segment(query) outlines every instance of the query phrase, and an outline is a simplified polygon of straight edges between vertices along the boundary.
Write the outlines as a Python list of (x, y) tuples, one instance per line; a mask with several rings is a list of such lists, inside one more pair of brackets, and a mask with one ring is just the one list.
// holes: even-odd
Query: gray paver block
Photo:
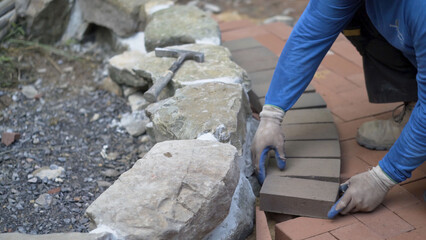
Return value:
[[(252, 85), (252, 90), (260, 97), (265, 97), (272, 79), (275, 70), (273, 69), (267, 69), (269, 70), (264, 70), (248, 73), (250, 81), (251, 79)], [(315, 90), (313, 86), (309, 84), (305, 91), (305, 93), (311, 92), (315, 92)]]
[(334, 123), (334, 121), (330, 111), (328, 109), (324, 108), (319, 108), (321, 109), (309, 109), (291, 110), (287, 111), (283, 121), (283, 124), (313, 123)]
[(325, 218), (327, 217), (327, 213), (337, 199), (339, 183), (297, 178), (283, 177), (274, 175), (267, 176), (260, 192), (260, 209), (264, 211), (282, 213), (303, 216)]
[(283, 130), (286, 140), (333, 140), (339, 138), (338, 134), (337, 129), (334, 123), (316, 123), (312, 124), (283, 124), (282, 126)]
[(231, 52), (248, 49), (250, 48), (259, 47), (263, 47), (263, 45), (253, 38), (246, 38), (242, 39), (235, 40), (229, 41), (227, 41), (222, 44), (223, 46), (228, 48)]
[(305, 93), (301, 95), (301, 96), (298, 100), (293, 106), (292, 109), (298, 109), (313, 108), (317, 108), (326, 107), (326, 104), (322, 97), (317, 93)]
[(338, 140), (318, 140), (314, 141), (285, 141), (285, 149), (286, 157), (291, 158), (341, 158), (340, 145)]
[(292, 177), (308, 179), (324, 181), (333, 182), (339, 182), (340, 178), (340, 169), (341, 163), (340, 159), (334, 158), (287, 158), (286, 163), (286, 168), (282, 171), (277, 168), (275, 159), (269, 159), (269, 165), (267, 169), (267, 176), (272, 176), (274, 175), (284, 177)]
[(278, 60), (278, 57), (268, 49), (264, 47), (257, 47), (253, 48), (250, 48), (243, 51), (236, 51), (232, 53), (232, 60), (242, 67), (249, 73), (258, 71), (262, 70), (275, 69), (276, 64)]

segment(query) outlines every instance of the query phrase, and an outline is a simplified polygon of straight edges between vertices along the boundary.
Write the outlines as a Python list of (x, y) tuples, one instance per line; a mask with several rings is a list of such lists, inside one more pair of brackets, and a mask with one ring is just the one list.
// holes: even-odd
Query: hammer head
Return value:
[(168, 57), (179, 58), (181, 57), (185, 60), (193, 60), (197, 62), (204, 62), (204, 53), (200, 52), (191, 51), (179, 49), (159, 48), (155, 48), (155, 53), (156, 57)]

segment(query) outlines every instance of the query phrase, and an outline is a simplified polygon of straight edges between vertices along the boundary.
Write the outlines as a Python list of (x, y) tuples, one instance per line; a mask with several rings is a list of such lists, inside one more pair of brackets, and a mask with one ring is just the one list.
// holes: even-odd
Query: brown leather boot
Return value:
[[(404, 127), (408, 121), (416, 102), (408, 102), (396, 108), (393, 113), (393, 117), (391, 119), (383, 120), (375, 120), (363, 123), (358, 130), (356, 139), (358, 144), (369, 149), (376, 150), (388, 150), (393, 145), (400, 135)], [(398, 114), (395, 114), (396, 110), (403, 105), (402, 111)]]

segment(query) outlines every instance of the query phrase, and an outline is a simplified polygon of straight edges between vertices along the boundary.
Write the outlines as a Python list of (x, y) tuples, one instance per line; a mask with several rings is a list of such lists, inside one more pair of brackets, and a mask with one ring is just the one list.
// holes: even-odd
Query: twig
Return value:
[(60, 68), (48, 54), (45, 54), (45, 55), (47, 59), (54, 68), (61, 74), (63, 74), (63, 72)]

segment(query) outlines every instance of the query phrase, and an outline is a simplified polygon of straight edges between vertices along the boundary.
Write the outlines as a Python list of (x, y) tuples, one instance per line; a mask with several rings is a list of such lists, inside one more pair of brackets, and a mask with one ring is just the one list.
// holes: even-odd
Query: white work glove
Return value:
[(251, 148), (252, 160), (257, 175), (259, 172), (259, 161), (263, 150), (267, 147), (275, 148), (278, 152), (279, 159), (285, 160), (284, 148), (284, 144), (285, 138), (281, 127), (281, 123), (285, 114), (283, 110), (277, 107), (270, 105), (264, 105), (262, 110), (260, 114), (260, 123), (257, 130), (253, 140)]
[(336, 209), (338, 211), (342, 214), (346, 214), (350, 212), (369, 212), (375, 209), (384, 199), (387, 193), (393, 186), (397, 184), (384, 173), (380, 166), (376, 166), (370, 170), (356, 175), (350, 178), (347, 182), (342, 184), (348, 184), (348, 189), (341, 198), (339, 203), (337, 204)]

